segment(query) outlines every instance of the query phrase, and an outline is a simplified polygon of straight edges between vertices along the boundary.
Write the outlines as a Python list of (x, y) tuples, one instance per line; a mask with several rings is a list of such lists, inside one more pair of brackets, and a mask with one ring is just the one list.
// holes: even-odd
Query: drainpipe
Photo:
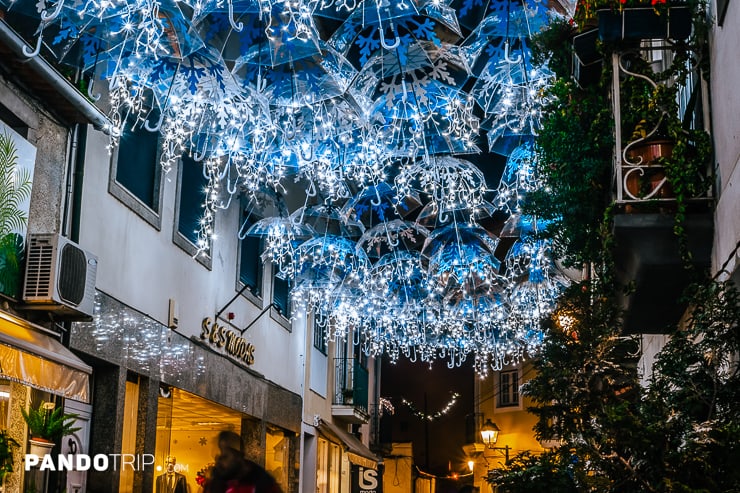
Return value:
[(87, 124), (77, 124), (74, 142), (77, 145), (74, 153), (74, 167), (73, 171), (72, 190), (71, 221), (70, 226), (70, 238), (74, 243), (79, 243), (80, 223), (83, 185), (85, 157), (86, 154)]
[(68, 81), (63, 77), (41, 56), (27, 57), (23, 54), (23, 48), (30, 46), (5, 22), (0, 19), (0, 41), (11, 49), (19, 59), (23, 60), (29, 66), (66, 100), (70, 103), (97, 129), (109, 132), (112, 125), (108, 117), (84, 96)]

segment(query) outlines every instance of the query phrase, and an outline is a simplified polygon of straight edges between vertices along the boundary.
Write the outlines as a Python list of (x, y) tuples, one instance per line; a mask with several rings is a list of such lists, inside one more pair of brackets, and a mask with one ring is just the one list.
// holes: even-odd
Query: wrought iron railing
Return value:
[(357, 358), (335, 358), (335, 383), (333, 404), (338, 405), (350, 405), (365, 412), (368, 412), (368, 370), (364, 368)]
[[(661, 131), (668, 118), (679, 118), (685, 129), (706, 130), (706, 99), (707, 83), (698, 76), (696, 58), (676, 61), (672, 47), (662, 40), (644, 41), (639, 49), (612, 53), (612, 95), (614, 106), (615, 140), (614, 171), (616, 202), (628, 206), (646, 202), (657, 203), (669, 203), (675, 201), (675, 196), (665, 170), (663, 158), (670, 157), (675, 143), (661, 136)], [(638, 79), (644, 81), (646, 91), (654, 94), (673, 86), (677, 89), (676, 105), (679, 114), (670, 115), (664, 111), (659, 120), (650, 122), (641, 122), (645, 128), (623, 129), (623, 116), (642, 109), (629, 107), (628, 95), (623, 94), (623, 84), (626, 79)], [(673, 63), (684, 63), (685, 67), (678, 71), (680, 78), (659, 79)], [(653, 69), (653, 73), (632, 69), (643, 62), (648, 62)], [(707, 192), (695, 197), (686, 197), (696, 200), (712, 199), (712, 188), (710, 185)], [(711, 163), (707, 163), (706, 169), (701, 172), (707, 180), (711, 173)], [(631, 135), (624, 134), (632, 131)]]

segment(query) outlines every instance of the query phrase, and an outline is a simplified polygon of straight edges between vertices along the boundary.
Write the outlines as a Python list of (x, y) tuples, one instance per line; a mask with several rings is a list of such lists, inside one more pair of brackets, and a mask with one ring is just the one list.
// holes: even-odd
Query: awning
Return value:
[(86, 364), (54, 338), (42, 332), (43, 328), (35, 329), (32, 324), (0, 310), (0, 378), (10, 379), (38, 389), (89, 404), (89, 376), (92, 372), (92, 368)]
[(351, 434), (329, 422), (319, 419), (318, 424), (316, 427), (320, 433), (324, 434), (328, 438), (333, 441), (338, 441), (344, 446), (345, 452), (350, 462), (362, 466), (366, 468), (377, 469), (377, 464), (380, 459), (371, 452), (361, 441)]

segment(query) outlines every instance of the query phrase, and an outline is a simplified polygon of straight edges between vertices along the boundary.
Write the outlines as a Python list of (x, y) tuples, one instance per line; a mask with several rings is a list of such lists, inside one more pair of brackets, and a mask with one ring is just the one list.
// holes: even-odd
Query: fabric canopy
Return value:
[(351, 434), (331, 423), (320, 418), (316, 427), (319, 432), (331, 440), (340, 442), (344, 446), (345, 452), (350, 462), (367, 468), (376, 469), (379, 458), (370, 451), (361, 441)]
[(0, 311), (0, 378), (9, 379), (51, 393), (86, 403), (90, 403), (89, 386), (89, 376), (92, 372), (92, 368), (86, 364), (54, 338), (34, 328), (32, 324), (4, 312)]

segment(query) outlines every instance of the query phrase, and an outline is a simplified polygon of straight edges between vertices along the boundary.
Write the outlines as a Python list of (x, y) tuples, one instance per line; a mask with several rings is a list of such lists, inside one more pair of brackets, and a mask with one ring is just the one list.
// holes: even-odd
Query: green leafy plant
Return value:
[(0, 430), (0, 483), (6, 474), (13, 472), (13, 467), (14, 463), (13, 458), (14, 449), (19, 446), (18, 442), (11, 437), (6, 430)]
[(74, 424), (79, 415), (68, 413), (64, 413), (62, 407), (50, 408), (49, 403), (42, 403), (36, 408), (31, 408), (27, 411), (21, 406), (21, 413), (28, 426), (32, 438), (56, 442), (64, 436), (71, 434), (81, 429), (74, 426)]
[(21, 230), (25, 227), (27, 219), (25, 211), (20, 208), (21, 203), (30, 196), (32, 184), (28, 170), (18, 168), (18, 158), (16, 146), (8, 132), (0, 134), (0, 291), (15, 297), (19, 287), (21, 267), (24, 252), (23, 239), (14, 231)]
[(599, 86), (580, 89), (570, 80), (558, 79), (549, 90), (551, 101), (546, 107), (542, 127), (536, 141), (539, 151), (538, 177), (543, 181), (543, 187), (529, 195), (523, 207), (525, 213), (536, 216), (550, 222), (544, 234), (553, 241), (554, 254), (569, 266), (581, 266), (600, 252), (602, 245), (600, 230), (605, 211), (611, 198), (610, 179), (613, 150), (613, 122), (609, 102), (604, 90)]
[(504, 469), (494, 469), (489, 472), (488, 481), (496, 487), (496, 491), (503, 493), (540, 493), (544, 491), (551, 493), (570, 493), (576, 490), (576, 483), (572, 473), (571, 462), (568, 457), (556, 452), (546, 452), (539, 455), (535, 455), (529, 452), (524, 452), (512, 458)]

